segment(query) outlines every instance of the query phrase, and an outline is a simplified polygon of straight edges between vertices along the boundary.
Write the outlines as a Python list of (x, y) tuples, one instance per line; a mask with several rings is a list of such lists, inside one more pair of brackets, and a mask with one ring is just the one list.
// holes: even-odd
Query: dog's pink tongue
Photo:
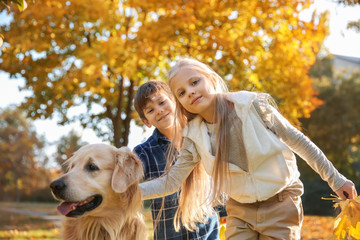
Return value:
[(57, 208), (57, 209), (62, 215), (66, 215), (73, 210), (73, 206), (77, 206), (79, 204), (75, 202), (64, 202), (60, 204)]

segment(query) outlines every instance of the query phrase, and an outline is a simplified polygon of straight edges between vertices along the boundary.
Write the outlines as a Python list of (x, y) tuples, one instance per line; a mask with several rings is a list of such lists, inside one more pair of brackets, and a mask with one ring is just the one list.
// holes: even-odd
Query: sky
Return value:
[(350, 21), (356, 21), (360, 19), (360, 6), (346, 7), (337, 4), (332, 0), (315, 0), (313, 5), (308, 9), (303, 11), (300, 17), (305, 20), (311, 18), (311, 13), (315, 10), (319, 13), (323, 12), (327, 10), (330, 11), (330, 15), (329, 28), (330, 32), (329, 36), (325, 39), (324, 44), (326, 47), (332, 54), (349, 56), (354, 57), (360, 57), (360, 33), (358, 33), (353, 30), (347, 30), (347, 23)]
[[(330, 53), (340, 55), (356, 57), (360, 57), (360, 34), (346, 28), (349, 21), (354, 21), (360, 19), (360, 6), (352, 7), (345, 7), (337, 4), (330, 0), (315, 0), (314, 4), (308, 9), (303, 11), (300, 16), (303, 20), (310, 19), (312, 13), (315, 9), (319, 13), (326, 11), (330, 11), (330, 20), (329, 24), (330, 30), (330, 34), (325, 40), (324, 44)], [(47, 141), (51, 143), (56, 143), (62, 136), (67, 134), (73, 128), (77, 133), (82, 136), (82, 140), (91, 143), (98, 143), (103, 142), (98, 138), (91, 129), (84, 129), (77, 123), (64, 126), (58, 126), (55, 119), (49, 120), (38, 120), (34, 121), (34, 125), (38, 134), (45, 136)], [(4, 108), (10, 104), (18, 104), (23, 101), (26, 96), (30, 94), (29, 92), (19, 91), (19, 87), (24, 86), (24, 80), (20, 79), (9, 79), (9, 74), (0, 71), (0, 108)], [(130, 128), (129, 143), (128, 147), (132, 148), (138, 144), (144, 141), (147, 137), (151, 135), (153, 129), (146, 131), (132, 123)], [(55, 144), (48, 146), (47, 152), (51, 160), (55, 148)], [(6, 21), (5, 16), (0, 14), (0, 23)]]

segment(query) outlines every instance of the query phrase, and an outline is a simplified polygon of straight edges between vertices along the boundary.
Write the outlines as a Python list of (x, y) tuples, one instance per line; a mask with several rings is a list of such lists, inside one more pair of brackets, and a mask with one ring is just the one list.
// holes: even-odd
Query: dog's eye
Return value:
[(89, 171), (97, 171), (100, 169), (93, 163), (88, 163), (87, 168)]

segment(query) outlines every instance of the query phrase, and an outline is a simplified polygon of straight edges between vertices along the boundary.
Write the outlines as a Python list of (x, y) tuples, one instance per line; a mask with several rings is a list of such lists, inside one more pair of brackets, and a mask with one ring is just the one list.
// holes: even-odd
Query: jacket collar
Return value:
[[(206, 152), (210, 152), (211, 145), (210, 143), (210, 139), (207, 132), (207, 127), (202, 117), (198, 115), (186, 125), (183, 132), (183, 136), (190, 138), (194, 142), (202, 149), (206, 149)], [(245, 91), (226, 93), (225, 96), (228, 100), (235, 104), (236, 115), (240, 117), (243, 122), (247, 116), (246, 112), (248, 112), (252, 102), (256, 98), (257, 94), (253, 92)]]
[(168, 142), (169, 144), (170, 140), (167, 137), (160, 132), (157, 128), (155, 128), (152, 135), (153, 139), (157, 142), (162, 141)]

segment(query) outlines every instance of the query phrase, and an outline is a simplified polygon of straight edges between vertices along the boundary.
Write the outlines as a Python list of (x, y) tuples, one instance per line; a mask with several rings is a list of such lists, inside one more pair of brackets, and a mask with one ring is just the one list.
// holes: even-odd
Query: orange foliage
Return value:
[(329, 217), (311, 216), (306, 215), (304, 218), (303, 225), (301, 232), (301, 239), (306, 240), (316, 240), (323, 239), (330, 240), (335, 239), (335, 237), (333, 233), (333, 225), (334, 219), (333, 217)]
[[(194, 0), (183, 1), (153, 0), (46, 0), (30, 2), (26, 11), (14, 14), (14, 20), (4, 31), (5, 42), (0, 59), (2, 70), (16, 77), (23, 77), (26, 81), (24, 89), (33, 91), (34, 95), (28, 97), (23, 105), (31, 118), (48, 118), (54, 115), (61, 117), (60, 123), (68, 123), (67, 109), (85, 103), (90, 113), (94, 106), (98, 114), (81, 114), (77, 116), (83, 126), (94, 128), (100, 136), (113, 135), (113, 139), (107, 139), (119, 146), (127, 144), (129, 125), (132, 113), (132, 102), (137, 86), (150, 79), (164, 79), (170, 65), (180, 56), (190, 56), (208, 64), (223, 77), (227, 80), (232, 90), (242, 89), (268, 92), (278, 100), (280, 110), (291, 122), (296, 123), (299, 117), (309, 117), (311, 111), (321, 103), (316, 97), (308, 72), (327, 33), (327, 19), (326, 15), (316, 16), (309, 22), (302, 21), (299, 17), (301, 11), (309, 7), (313, 0), (265, 1), (244, 0), (240, 1)], [(109, 126), (107, 135), (98, 126)]]

